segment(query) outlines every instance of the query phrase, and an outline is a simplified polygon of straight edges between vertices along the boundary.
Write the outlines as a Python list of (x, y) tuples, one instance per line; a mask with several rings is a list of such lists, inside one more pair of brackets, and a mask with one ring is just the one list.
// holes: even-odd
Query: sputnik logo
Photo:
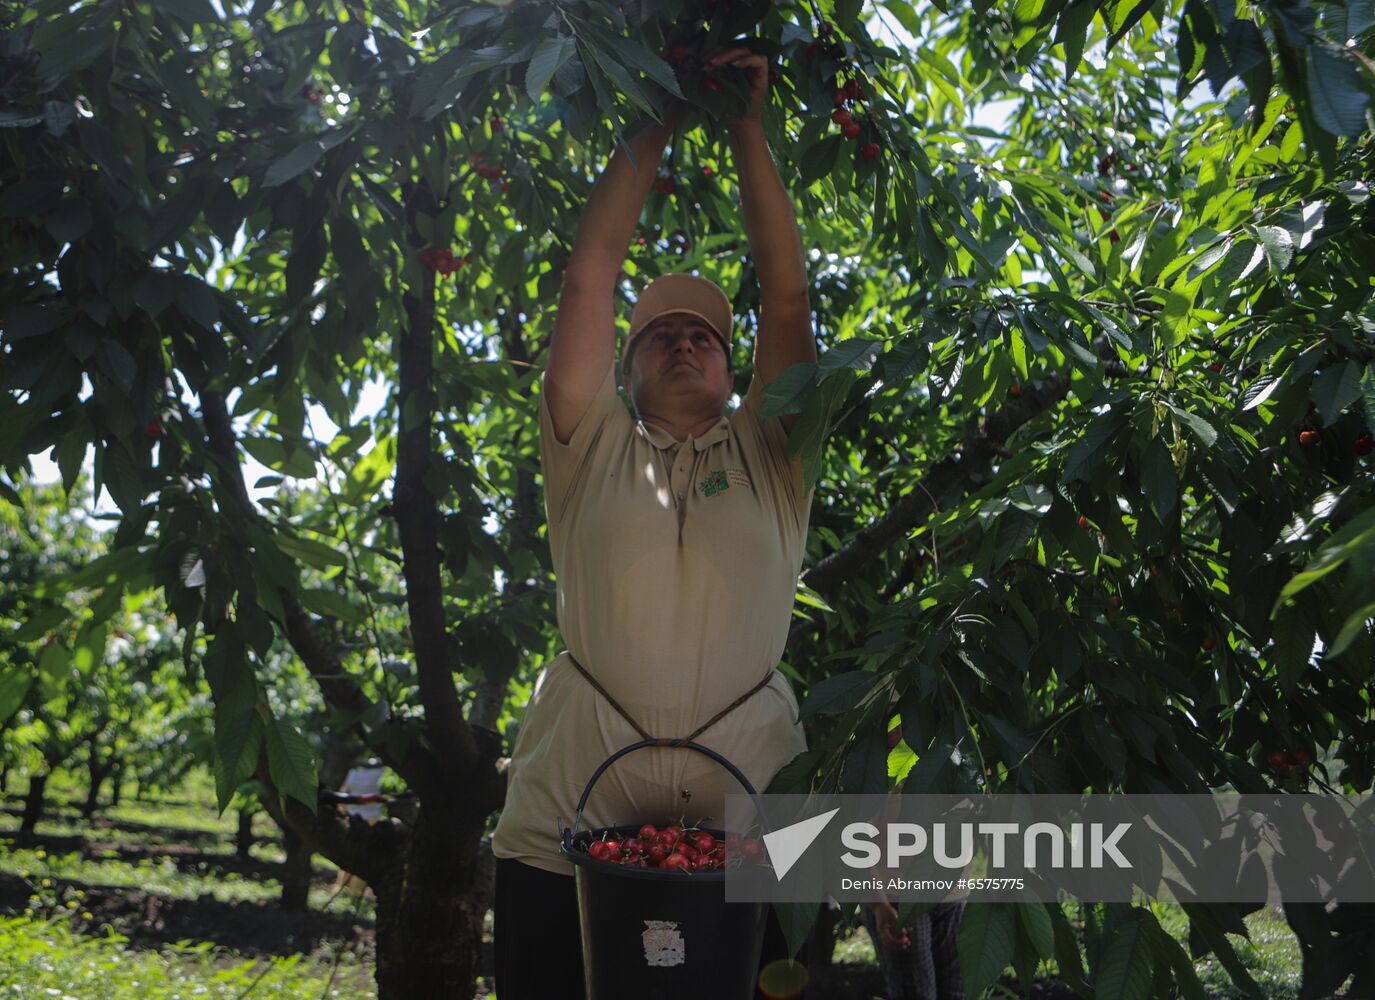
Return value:
[(781, 881), (796, 862), (840, 810), (837, 808), (825, 813), (799, 822), (766, 834), (762, 838), (777, 878)]

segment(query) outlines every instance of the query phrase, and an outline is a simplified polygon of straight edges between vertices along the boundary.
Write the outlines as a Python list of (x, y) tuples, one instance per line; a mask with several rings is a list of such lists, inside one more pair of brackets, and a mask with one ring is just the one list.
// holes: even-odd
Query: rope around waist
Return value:
[(685, 737), (673, 738), (653, 736), (638, 723), (569, 652), (568, 659), (582, 676), (639, 735), (641, 739), (653, 741), (657, 746), (677, 747), (694, 740), (701, 734), (737, 708), (768, 684), (772, 678), (773, 670), (769, 671), (757, 684)]

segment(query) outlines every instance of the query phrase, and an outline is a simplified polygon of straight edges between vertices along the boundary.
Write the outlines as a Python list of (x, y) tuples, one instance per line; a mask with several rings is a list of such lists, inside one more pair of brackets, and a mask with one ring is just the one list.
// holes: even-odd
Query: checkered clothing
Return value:
[(963, 910), (963, 903), (943, 903), (915, 918), (909, 926), (910, 948), (904, 951), (891, 951), (882, 945), (870, 907), (860, 906), (865, 926), (872, 940), (885, 980), (889, 1000), (965, 1000), (960, 974), (956, 937)]

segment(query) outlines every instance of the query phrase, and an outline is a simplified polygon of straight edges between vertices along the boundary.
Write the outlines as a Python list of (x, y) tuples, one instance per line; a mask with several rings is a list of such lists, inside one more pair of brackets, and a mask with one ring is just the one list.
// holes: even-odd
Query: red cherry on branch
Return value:
[(1299, 441), (1302, 446), (1308, 447), (1314, 445), (1319, 441), (1320, 436), (1317, 430), (1309, 428), (1301, 431), (1299, 435)]
[(831, 114), (831, 120), (838, 125), (843, 125), (847, 124), (853, 120), (853, 116), (849, 110), (844, 108), (839, 108)]
[(722, 91), (723, 87), (722, 83), (714, 77), (708, 77), (704, 82), (703, 86), (709, 91), (718, 92)]
[(1268, 764), (1273, 768), (1277, 768), (1286, 762), (1286, 756), (1284, 752), (1276, 750), (1269, 753), (1266, 758)]
[(1010, 388), (1010, 394), (1014, 397), (1020, 397), (1022, 390), (1021, 385), (1014, 383)]
[(1375, 441), (1369, 433), (1363, 433), (1357, 439), (1354, 444), (1353, 449), (1354, 454), (1362, 457), (1370, 454), (1375, 448)]
[(846, 97), (851, 100), (856, 100), (863, 96), (863, 89), (858, 80), (852, 78), (846, 81), (843, 89)]
[(1078, 526), (1082, 529), (1088, 529), (1090, 525), (1089, 526), (1089, 521), (1086, 516), (1081, 515), (1078, 519)]
[(872, 160), (878, 158), (881, 154), (882, 150), (878, 143), (870, 142), (862, 146), (859, 151), (862, 159), (866, 160)]
[(861, 131), (861, 127), (858, 122), (850, 121), (842, 125), (841, 131), (843, 136), (850, 139), (858, 137)]
[(1214, 640), (1210, 637), (1204, 637), (1200, 644), (1201, 648), (1205, 651), (1210, 651), (1214, 649), (1216, 644)]
[(146, 433), (149, 438), (156, 438), (162, 435), (162, 425), (158, 419), (151, 419), (146, 427)]

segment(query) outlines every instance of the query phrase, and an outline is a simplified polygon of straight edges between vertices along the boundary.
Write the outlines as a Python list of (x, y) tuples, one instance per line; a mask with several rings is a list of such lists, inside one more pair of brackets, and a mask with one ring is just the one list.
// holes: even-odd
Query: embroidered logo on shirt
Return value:
[(716, 470), (708, 473), (706, 477), (698, 483), (698, 488), (705, 497), (710, 497), (728, 489), (730, 485), (725, 470)]

